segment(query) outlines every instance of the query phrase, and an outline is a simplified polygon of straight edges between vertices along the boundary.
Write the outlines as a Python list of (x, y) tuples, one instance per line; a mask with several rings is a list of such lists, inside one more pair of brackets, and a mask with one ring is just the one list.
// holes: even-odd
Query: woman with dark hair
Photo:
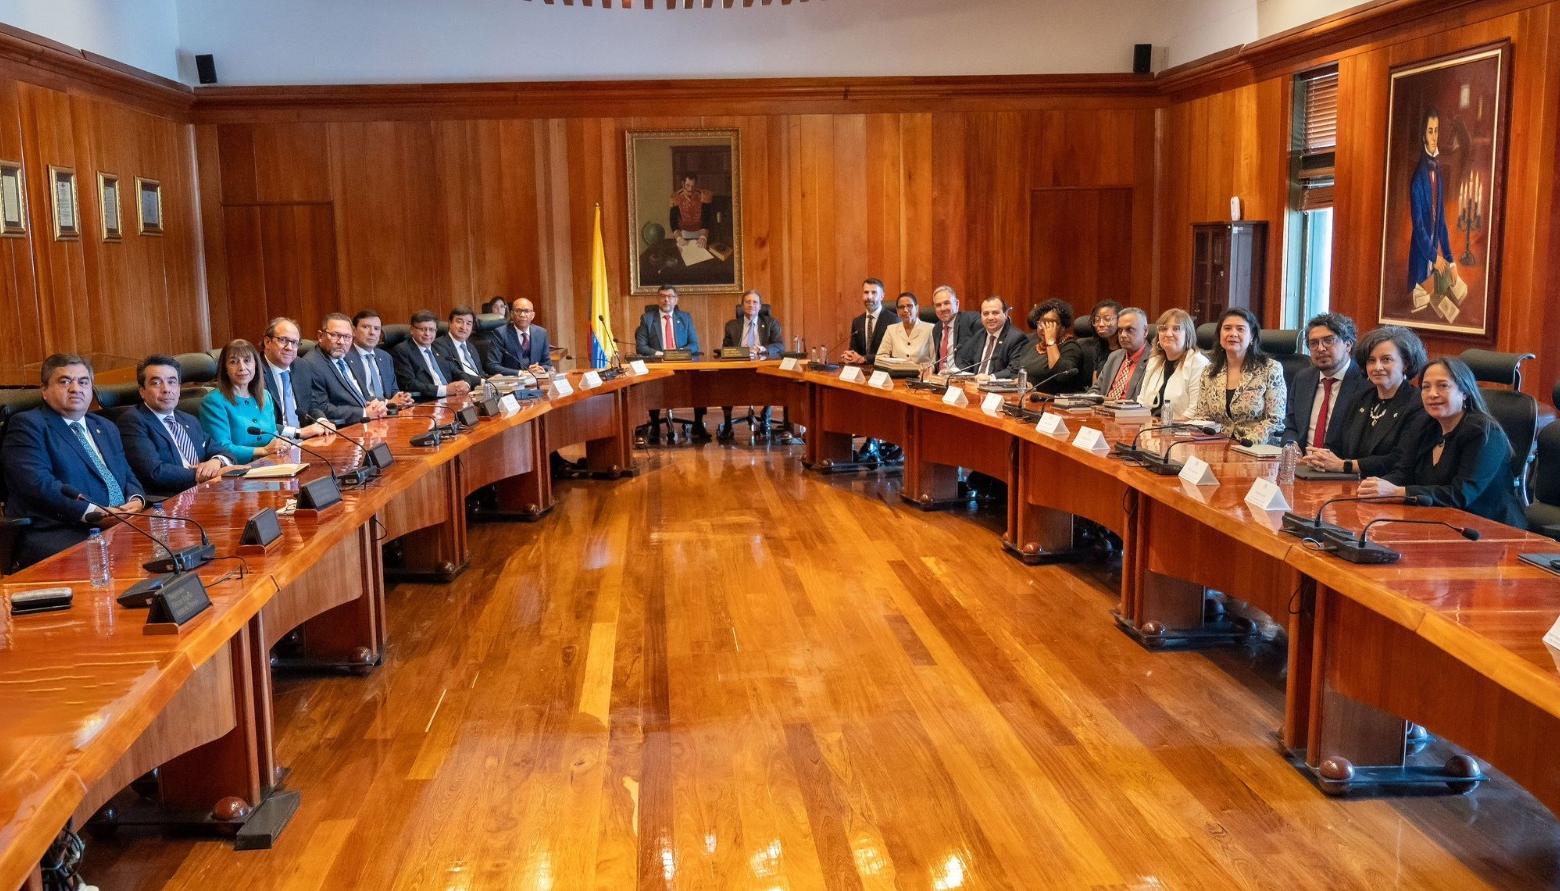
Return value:
[[(288, 448), (288, 443), (274, 437), (277, 430), (276, 411), (272, 408), (260, 371), (261, 355), (247, 340), (237, 339), (224, 346), (219, 355), (217, 386), (203, 398), (199, 412), (201, 424), (210, 436), (214, 448), (233, 456), (241, 463), (249, 463), (265, 455), (268, 446), (279, 452)], [(250, 435), (248, 429), (252, 426), (264, 432)]]
[(1003, 373), (1003, 377), (1014, 377), (1021, 371), (1027, 372), (1028, 382), (1042, 392), (1057, 394), (1081, 392), (1091, 384), (1085, 372), (1085, 356), (1073, 330), (1073, 309), (1066, 301), (1052, 298), (1030, 310), (1028, 321), (1036, 333), (1029, 337), (1013, 362)]
[(510, 307), (509, 303), (503, 296), (494, 296), (488, 301), (482, 304), (481, 311), (486, 314), (495, 314), (507, 319), (509, 315)]
[(1511, 465), (1512, 449), (1503, 429), (1489, 414), (1470, 368), (1458, 358), (1440, 358), (1429, 363), (1424, 372), (1420, 391), (1426, 418), (1411, 434), (1413, 438), (1396, 468), (1383, 476), (1366, 478), (1357, 489), (1360, 496), (1428, 496), (1435, 505), (1452, 507), (1519, 528), (1525, 527), (1524, 516), (1516, 497)]
[(1090, 379), (1084, 382), (1086, 388), (1093, 384), (1093, 375), (1097, 374), (1111, 352), (1117, 348), (1118, 320), (1123, 305), (1113, 300), (1102, 300), (1095, 304), (1089, 315), (1094, 333), (1078, 338), (1085, 363), (1084, 372)]
[(1403, 459), (1403, 452), (1416, 444), (1408, 434), (1417, 430), (1425, 417), (1419, 389), (1409, 382), (1424, 368), (1427, 360), (1424, 345), (1411, 330), (1398, 326), (1384, 326), (1367, 333), (1356, 346), (1355, 358), (1375, 387), (1361, 392), (1351, 403), (1339, 406), (1334, 423), (1329, 429), (1325, 448), (1310, 448), (1300, 461), (1313, 470), (1375, 476), (1390, 473)]
[(1220, 422), (1226, 435), (1243, 442), (1257, 444), (1267, 442), (1283, 431), (1287, 393), (1281, 365), (1264, 354), (1260, 347), (1260, 323), (1248, 309), (1238, 307), (1225, 310), (1218, 322), (1218, 341), (1211, 352), (1209, 365), (1203, 370), (1198, 400), (1192, 416)]

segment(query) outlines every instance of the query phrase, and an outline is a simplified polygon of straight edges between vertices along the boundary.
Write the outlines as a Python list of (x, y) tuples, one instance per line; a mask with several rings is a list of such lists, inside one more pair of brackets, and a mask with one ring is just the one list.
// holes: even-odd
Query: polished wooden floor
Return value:
[(645, 451), (638, 479), (562, 484), (560, 507), (541, 523), (473, 527), (471, 569), (451, 586), (399, 585), (388, 592), (391, 642), (384, 667), (370, 677), (278, 677), (279, 752), (305, 802), (274, 851), (236, 853), (222, 843), (125, 834), (91, 843), (85, 877), (105, 888), (675, 888), (683, 889), (1512, 888), (1560, 886), (1560, 824), (1528, 795), (1499, 778), (1471, 796), (1337, 802), (1323, 796), (1274, 753), (1272, 731), (1282, 717), (1280, 662), (1272, 645), (1211, 655), (1146, 653), (1112, 627), (1113, 581), (1102, 568), (1025, 567), (999, 553), (996, 516), (921, 513), (898, 503), (896, 479), (805, 475), (795, 449), (753, 449), (745, 444)]

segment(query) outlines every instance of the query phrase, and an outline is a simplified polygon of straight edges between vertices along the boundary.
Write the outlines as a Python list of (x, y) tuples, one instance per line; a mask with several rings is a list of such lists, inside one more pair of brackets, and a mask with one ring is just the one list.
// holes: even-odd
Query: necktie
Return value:
[(981, 363), (979, 369), (979, 374), (989, 374), (989, 367), (997, 340), (996, 335), (992, 334), (988, 336), (987, 343), (982, 355)]
[(950, 368), (949, 361), (951, 357), (952, 327), (951, 323), (944, 325), (943, 335), (939, 349), (939, 366), (941, 370), (946, 371)]
[(875, 318), (871, 313), (866, 316), (865, 329), (865, 346), (867, 354), (872, 352), (872, 346)]
[(676, 348), (676, 338), (671, 315), (663, 315), (663, 330), (662, 334), (663, 340), (663, 350), (670, 350)]
[(529, 362), (530, 352), (528, 329), (520, 331), (520, 351), (523, 362)]
[(468, 344), (464, 342), (457, 343), (457, 354), (462, 364), (464, 371), (470, 375), (477, 376), (478, 374), (475, 364), (468, 352), (469, 348)]
[(296, 428), (300, 426), (297, 414), (295, 398), (290, 379), (290, 370), (283, 370), (279, 374), (284, 427)]
[(94, 471), (105, 484), (110, 507), (118, 506), (125, 501), (122, 486), (110, 471), (104, 460), (95, 447), (83, 423), (79, 421), (67, 423), (87, 454)]
[(339, 375), (345, 383), (361, 403), (365, 402), (362, 391), (353, 375), (352, 375), (345, 362), (342, 358), (333, 359), (333, 364)]
[(163, 419), (186, 466), (193, 466), (199, 463), (199, 458), (195, 451), (193, 444), (184, 428), (172, 414)]
[(361, 356), (365, 369), (365, 376), (368, 383), (368, 389), (369, 397), (373, 399), (382, 398), (383, 394), (380, 380), (376, 354), (371, 351)]
[(1326, 435), (1331, 407), (1331, 396), (1335, 380), (1331, 378), (1324, 378), (1324, 393), (1315, 427), (1312, 445), (1317, 448), (1323, 447)]
[(759, 342), (756, 323), (756, 319), (750, 319), (748, 323), (746, 336), (744, 340), (744, 345), (750, 348), (754, 348), (758, 346)]
[(421, 348), (424, 359), (431, 373), (433, 379), (437, 385), (444, 386), (446, 381), (439, 368), (436, 360), (431, 351), (426, 348)]

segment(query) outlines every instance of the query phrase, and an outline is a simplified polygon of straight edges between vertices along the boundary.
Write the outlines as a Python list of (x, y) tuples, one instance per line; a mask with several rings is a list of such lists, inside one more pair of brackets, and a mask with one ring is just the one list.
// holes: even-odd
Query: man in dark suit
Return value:
[(883, 305), (885, 290), (883, 282), (876, 278), (866, 278), (863, 284), (863, 298), (864, 314), (852, 318), (849, 347), (840, 357), (843, 362), (853, 364), (868, 364), (876, 354), (882, 339), (890, 325), (897, 323), (897, 312)]
[(291, 318), (279, 317), (270, 321), (262, 339), (262, 371), (266, 388), (276, 415), (278, 431), (282, 437), (293, 439), (305, 439), (328, 432), (335, 427), (329, 419), (312, 417), (310, 409), (311, 384), (308, 376), (310, 364), (297, 361), (300, 342), (300, 327)]
[(460, 379), (472, 387), (480, 385), (484, 375), (484, 362), (479, 347), (471, 340), (475, 327), (475, 314), (469, 306), (459, 305), (451, 310), (448, 317), (448, 332), (437, 337), (432, 346), (435, 354), (444, 359)]
[(991, 296), (982, 301), (980, 312), (981, 331), (967, 339), (956, 354), (956, 367), (980, 375), (996, 375), (1011, 366), (1025, 347), (1027, 338), (1012, 325), (1009, 316), (1010, 309), (1001, 296)]
[[(751, 289), (743, 293), (741, 302), (742, 316), (726, 321), (721, 347), (747, 347), (750, 353), (759, 352), (765, 358), (776, 359), (783, 350), (784, 340), (780, 323), (764, 310), (761, 293)], [(731, 419), (731, 406), (722, 406), (723, 421), (717, 432), (717, 437), (722, 443), (734, 440)], [(758, 426), (752, 432), (755, 441), (767, 438), (772, 409), (767, 405), (762, 407)]]
[(339, 427), (385, 417), (388, 413), (386, 400), (368, 397), (345, 358), (353, 342), (353, 322), (344, 313), (330, 313), (324, 317), (317, 335), (319, 346), (294, 364), (294, 368), (302, 371), (309, 384), (308, 413), (317, 418), (326, 418)]
[(471, 385), (460, 378), (455, 367), (434, 352), (432, 346), (437, 336), (437, 316), (429, 310), (419, 310), (410, 317), (410, 338), (393, 349), (397, 379), (418, 399), (426, 401), (448, 396), (459, 397), (470, 393)]
[(524, 371), (534, 373), (552, 371), (549, 336), (546, 329), (532, 323), (536, 314), (532, 301), (519, 297), (510, 308), (509, 323), (493, 331), (489, 337), (485, 365), (488, 374), (517, 375)]
[(353, 318), (353, 347), (345, 357), (365, 395), (371, 399), (382, 399), (398, 409), (408, 407), (414, 402), (411, 394), (401, 389), (395, 373), (393, 360), (387, 351), (378, 348), (382, 333), (382, 322), (376, 310), (366, 309), (358, 312)]
[(1146, 368), (1149, 353), (1146, 311), (1136, 307), (1126, 307), (1117, 312), (1117, 328), (1116, 341), (1119, 346), (1108, 354), (1095, 384), (1089, 388), (1089, 392), (1102, 395), (1109, 400), (1136, 400)]
[[(636, 352), (646, 356), (661, 356), (668, 350), (687, 350), (695, 355), (700, 352), (699, 340), (690, 313), (677, 309), (678, 293), (674, 287), (664, 286), (658, 290), (660, 309), (644, 313), (635, 334)], [(709, 442), (711, 437), (704, 425), (705, 407), (695, 407), (692, 437), (695, 442)], [(659, 442), (660, 411), (653, 409), (649, 413), (650, 423), (646, 441), (654, 445)]]
[(22, 529), (15, 553), (21, 566), (29, 565), (85, 540), (93, 526), (106, 526), (114, 522), (99, 506), (118, 512), (138, 512), (146, 506), (144, 489), (127, 461), (118, 430), (104, 418), (88, 413), (93, 391), (93, 370), (87, 359), (76, 354), (53, 354), (44, 361), (41, 375), (43, 406), (17, 414), (6, 426), (2, 463), (8, 491), (5, 508), (8, 517), (30, 519), (32, 524)]
[(1303, 449), (1325, 447), (1328, 428), (1343, 417), (1337, 413), (1339, 405), (1350, 405), (1361, 392), (1373, 386), (1350, 357), (1357, 339), (1354, 322), (1343, 314), (1329, 312), (1320, 314), (1309, 320), (1305, 330), (1311, 365), (1297, 372), (1289, 389), (1282, 443), (1297, 443)]
[(978, 336), (981, 326), (979, 313), (960, 310), (959, 299), (954, 289), (947, 285), (940, 285), (933, 292), (932, 301), (937, 320), (934, 324), (932, 339), (935, 373), (947, 373), (958, 368), (956, 358), (960, 347), (970, 339)]
[(181, 367), (174, 357), (154, 353), (141, 361), (136, 371), (141, 403), (122, 413), (117, 421), (128, 463), (150, 494), (161, 496), (173, 495), (219, 476), (235, 460), (215, 447), (196, 417), (177, 409), (181, 388)]

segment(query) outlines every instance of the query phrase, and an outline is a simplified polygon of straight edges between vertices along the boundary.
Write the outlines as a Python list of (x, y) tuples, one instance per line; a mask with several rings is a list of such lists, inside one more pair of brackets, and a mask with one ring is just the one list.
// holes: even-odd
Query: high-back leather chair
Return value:
[(1286, 386), (1291, 385), (1295, 375), (1310, 364), (1309, 357), (1300, 350), (1301, 329), (1264, 329), (1260, 335), (1260, 343), (1264, 353), (1279, 362), (1283, 370)]
[[(11, 417), (18, 413), (43, 405), (42, 393), (36, 388), (14, 389), (0, 389), (0, 441), (3, 441), (5, 427)], [(0, 517), (0, 574), (7, 574), (14, 568), (15, 558), (14, 553), (15, 545), (21, 529), (31, 524), (29, 519)], [(0, 473), (0, 504), (4, 504), (7, 494), (3, 473)]]
[(410, 325), (402, 323), (385, 325), (382, 328), (381, 347), (387, 350), (393, 349), (410, 338)]
[(180, 354), (174, 357), (179, 362), (181, 384), (210, 384), (217, 379), (217, 359), (220, 354), (220, 348), (207, 352), (194, 352)]
[(112, 421), (116, 421), (120, 415), (136, 405), (140, 399), (138, 385), (133, 381), (114, 384), (100, 385), (94, 386), (94, 394), (99, 407), (98, 413)]
[(1206, 322), (1197, 326), (1196, 333), (1197, 348), (1205, 352), (1211, 352), (1216, 346), (1218, 324), (1214, 322)]
[(1510, 353), (1468, 348), (1459, 356), (1469, 367), (1477, 381), (1496, 385), (1481, 388), (1481, 394), (1491, 414), (1501, 425), (1511, 444), (1513, 453), (1511, 463), (1513, 483), (1524, 505), (1529, 501), (1527, 476), (1533, 457), (1540, 416), (1538, 401), (1521, 391), (1521, 362), (1535, 357), (1534, 353)]
[[(1528, 524), (1533, 531), (1560, 540), (1560, 424), (1550, 422), (1536, 434), (1536, 455), (1532, 478), (1532, 502), (1526, 509)], [(1551, 394), (1551, 405), (1560, 410), (1560, 380), (1556, 381)]]

